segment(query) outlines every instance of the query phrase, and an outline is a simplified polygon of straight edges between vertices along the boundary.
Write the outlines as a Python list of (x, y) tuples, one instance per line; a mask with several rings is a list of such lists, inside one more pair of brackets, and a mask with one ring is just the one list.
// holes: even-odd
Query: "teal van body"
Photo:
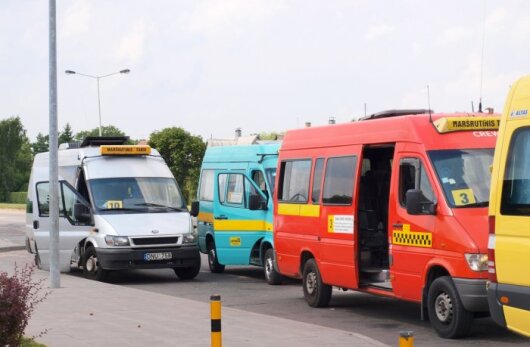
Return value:
[(207, 148), (202, 164), (200, 180), (197, 194), (199, 205), (197, 220), (200, 252), (208, 254), (210, 270), (218, 273), (223, 272), (225, 265), (252, 265), (263, 266), (267, 283), (278, 284), (280, 275), (275, 271), (273, 244), (273, 208), (272, 199), (280, 142), (273, 143), (211, 147)]

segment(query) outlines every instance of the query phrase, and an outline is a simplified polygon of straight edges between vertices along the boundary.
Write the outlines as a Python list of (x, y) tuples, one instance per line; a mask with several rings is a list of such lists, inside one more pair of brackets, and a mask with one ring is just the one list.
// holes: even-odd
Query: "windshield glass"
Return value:
[(168, 212), (185, 210), (185, 204), (176, 182), (173, 178), (139, 178), (128, 177), (124, 178), (115, 178), (97, 179), (89, 180), (88, 183), (96, 211), (103, 213), (131, 213)]
[(274, 192), (274, 188), (276, 175), (276, 169), (274, 168), (270, 168), (272, 169), (265, 169), (266, 177), (267, 175), (267, 180), (271, 189), (271, 192)]
[(488, 206), (489, 201), (490, 181), (491, 177), (489, 167), (492, 165), (494, 149), (470, 149), (468, 150), (445, 150), (429, 151), (429, 156), (432, 162), (448, 203), (452, 207), (481, 207)]

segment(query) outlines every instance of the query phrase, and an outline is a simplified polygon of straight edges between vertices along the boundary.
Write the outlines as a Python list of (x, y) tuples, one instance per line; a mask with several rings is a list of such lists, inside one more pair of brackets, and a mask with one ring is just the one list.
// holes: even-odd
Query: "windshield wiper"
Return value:
[(161, 204), (151, 203), (141, 203), (139, 204), (135, 204), (135, 206), (141, 206), (154, 207), (170, 209), (176, 211), (182, 212), (186, 211), (186, 209), (169, 206)]
[(479, 207), (488, 207), (489, 205), (489, 201), (482, 201), (484, 202), (480, 202), (458, 206), (460, 208)]
[(127, 208), (121, 208), (115, 207), (117, 208), (99, 208), (99, 211), (136, 211), (139, 209)]

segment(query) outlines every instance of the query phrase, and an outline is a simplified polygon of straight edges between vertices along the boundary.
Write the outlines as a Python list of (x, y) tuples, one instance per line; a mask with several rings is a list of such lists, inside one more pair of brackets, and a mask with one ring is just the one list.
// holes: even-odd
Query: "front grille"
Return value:
[(178, 238), (179, 237), (146, 237), (144, 238), (132, 238), (132, 242), (136, 245), (141, 246), (148, 245), (152, 245), (173, 244), (177, 244)]

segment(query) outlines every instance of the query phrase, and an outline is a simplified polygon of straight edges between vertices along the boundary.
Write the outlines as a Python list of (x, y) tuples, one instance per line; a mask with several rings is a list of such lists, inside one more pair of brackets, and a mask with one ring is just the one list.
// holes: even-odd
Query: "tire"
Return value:
[(208, 243), (208, 264), (211, 272), (214, 273), (220, 273), (224, 272), (225, 268), (225, 265), (220, 264), (218, 261), (216, 253), (216, 249), (214, 241), (212, 241)]
[(311, 258), (304, 263), (303, 276), (303, 288), (304, 296), (309, 306), (314, 307), (324, 307), (328, 306), (332, 293), (332, 286), (323, 283), (318, 267), (315, 260)]
[(37, 269), (41, 270), (42, 268), (42, 264), (41, 260), (40, 255), (37, 248), (36, 247), (36, 252), (34, 258), (34, 263), (37, 268)]
[(453, 282), (449, 276), (435, 278), (430, 287), (428, 293), (427, 308), (430, 321), (432, 325), (440, 337), (453, 339), (465, 336), (469, 331), (472, 325), (473, 319), (473, 313), (466, 310), (463, 305)]
[(195, 262), (191, 267), (183, 268), (175, 268), (173, 269), (175, 273), (180, 279), (185, 280), (190, 280), (194, 278), (199, 274), (201, 267), (201, 261), (200, 254), (198, 254)]
[(109, 273), (109, 271), (102, 268), (98, 261), (96, 249), (91, 246), (85, 250), (83, 258), (83, 273), (86, 278), (103, 282), (107, 280)]
[(282, 276), (275, 270), (274, 265), (274, 251), (271, 247), (265, 252), (264, 261), (264, 272), (265, 278), (268, 284), (271, 285), (276, 285), (281, 284), (282, 280)]

